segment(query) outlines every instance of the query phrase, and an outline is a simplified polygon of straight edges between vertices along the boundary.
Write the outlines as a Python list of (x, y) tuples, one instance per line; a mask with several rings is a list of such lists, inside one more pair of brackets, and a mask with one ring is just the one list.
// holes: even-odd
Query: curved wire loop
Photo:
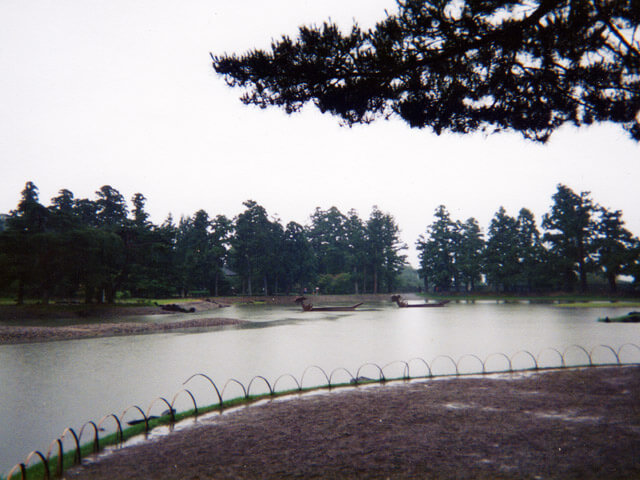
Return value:
[[(111, 414), (106, 415), (99, 421), (98, 426), (98, 431), (102, 425), (107, 419), (112, 418), (115, 420), (117, 428), (116, 433), (116, 443), (122, 443), (123, 439), (123, 433), (121, 421), (115, 414), (111, 413)], [(99, 450), (99, 439), (97, 442), (97, 450)]]
[(81, 442), (84, 431), (87, 426), (92, 426), (94, 434), (93, 441), (93, 452), (95, 453), (99, 451), (99, 434), (98, 432), (99, 426), (92, 421), (88, 421), (83, 425), (78, 433), (78, 438)]
[(511, 364), (515, 358), (520, 354), (524, 354), (528, 355), (531, 360), (533, 361), (534, 365), (533, 369), (538, 371), (539, 367), (538, 362), (536, 358), (533, 354), (526, 350), (521, 350), (512, 355), (510, 362)]
[[(493, 357), (500, 357), (504, 358), (507, 362), (508, 366), (507, 372), (511, 373), (513, 370), (511, 359), (505, 354), (500, 352), (496, 352), (487, 356), (482, 363), (483, 365), (483, 373), (488, 373), (486, 370), (486, 366), (488, 361)], [(499, 371), (493, 371), (492, 369), (492, 373), (496, 373)]]
[[(563, 353), (563, 359), (566, 358), (567, 353), (572, 349), (576, 349), (581, 351), (586, 355), (588, 362), (588, 366), (593, 366), (592, 358), (589, 352), (583, 347), (579, 345), (574, 344), (566, 348)], [(564, 365), (565, 367), (566, 365), (566, 360)]]
[(466, 358), (473, 358), (477, 360), (479, 362), (482, 369), (481, 373), (484, 374), (486, 373), (485, 369), (485, 365), (482, 359), (477, 356), (478, 355), (470, 354), (465, 354), (460, 357), (456, 363), (456, 374), (460, 373), (459, 372), (459, 367), (462, 360)]
[(374, 363), (369, 362), (362, 365), (357, 369), (354, 383), (357, 385), (361, 383), (365, 382), (370, 380), (362, 377), (360, 375), (361, 370), (367, 367), (375, 367), (378, 371), (379, 377), (378, 381), (382, 383), (386, 383), (386, 379), (384, 375), (383, 370), (381, 367)]
[[(619, 357), (620, 355), (621, 357), (622, 350), (626, 347), (633, 347), (640, 352), (640, 347), (637, 345), (633, 343), (626, 343), (619, 347), (619, 348), (617, 352)], [(640, 360), (639, 362), (634, 362), (637, 363), (635, 364), (640, 363)]]
[(63, 455), (64, 451), (62, 441), (59, 437), (50, 443), (46, 455), (47, 460), (50, 464), (52, 450), (54, 445), (57, 445), (58, 449), (56, 473), (58, 477), (62, 476), (63, 468)]
[(10, 471), (9, 472), (6, 478), (7, 480), (11, 480), (15, 473), (19, 470), (21, 474), (21, 480), (26, 480), (27, 476), (25, 463), (21, 463), (14, 465)]
[(148, 411), (147, 409), (146, 417), (149, 418), (151, 410), (154, 405), (157, 401), (162, 401), (168, 408), (171, 421), (171, 423), (175, 423), (175, 412), (172, 407), (170, 403), (163, 397), (157, 397), (157, 398), (153, 400), (149, 406)]
[(215, 391), (218, 398), (219, 406), (222, 407), (223, 402), (221, 393), (220, 392), (217, 386), (213, 380), (208, 376), (206, 374), (200, 373), (196, 373), (187, 379), (183, 384), (184, 385), (190, 381), (192, 379), (199, 376), (204, 378), (211, 384)]
[(198, 408), (194, 395), (187, 389), (182, 389), (176, 393), (172, 399), (170, 406), (170, 411), (174, 413), (172, 413), (173, 416), (176, 410), (174, 407), (176, 401), (179, 395), (184, 392), (185, 393), (191, 398), (194, 408), (196, 418), (198, 414)]
[(544, 352), (549, 351), (551, 351), (555, 353), (560, 357), (561, 363), (560, 368), (562, 368), (566, 367), (565, 360), (563, 354), (558, 351), (557, 349), (553, 348), (548, 348), (543, 350), (538, 354), (536, 363), (539, 364), (540, 362), (540, 358)]
[(338, 367), (331, 372), (329, 376), (329, 382), (328, 386), (330, 389), (333, 385), (332, 382), (334, 374), (338, 372), (344, 372), (348, 375), (350, 384), (351, 383), (355, 383), (355, 379), (353, 375), (345, 368), (341, 367)]
[[(127, 407), (120, 416), (121, 420), (124, 421), (124, 418), (127, 412), (132, 409), (136, 409), (142, 416), (145, 424), (145, 432), (146, 434), (149, 430), (149, 419), (145, 413), (139, 406), (135, 405)], [(134, 421), (134, 423), (138, 423), (140, 422)]]
[[(432, 372), (431, 367), (428, 362), (426, 362), (423, 358), (419, 357), (415, 357), (411, 359), (407, 362), (408, 367), (411, 362), (416, 361), (422, 362), (427, 368), (428, 374), (428, 378), (434, 377)], [(422, 376), (424, 377), (415, 377), (418, 378), (427, 378), (427, 376)], [(408, 374), (409, 378), (412, 378), (410, 373)]]
[(226, 392), (227, 387), (231, 382), (240, 386), (243, 392), (243, 398), (247, 399), (248, 397), (247, 389), (245, 387), (241, 382), (233, 378), (228, 380), (227, 381), (224, 386), (222, 392), (223, 397), (224, 395), (225, 390)]
[(276, 379), (273, 385), (273, 391), (277, 393), (277, 385), (280, 380), (284, 378), (289, 378), (293, 380), (296, 385), (297, 389), (298, 392), (302, 391), (302, 387), (300, 382), (291, 374), (283, 374)]
[(78, 436), (75, 432), (73, 428), (67, 427), (63, 432), (60, 438), (62, 442), (67, 434), (70, 433), (74, 440), (75, 446), (76, 448), (74, 456), (74, 464), (79, 464), (81, 461), (81, 452), (79, 440)]
[(403, 365), (403, 370), (402, 379), (404, 380), (408, 380), (410, 379), (409, 370), (409, 366), (407, 362), (405, 361), (395, 361), (387, 364), (382, 367), (382, 371), (386, 370), (390, 367), (396, 364), (400, 364)]
[[(44, 469), (44, 480), (49, 480), (50, 476), (49, 463), (45, 456), (39, 451), (36, 450), (29, 453), (26, 458), (24, 462), (25, 468), (30, 462), (32, 457), (36, 456), (39, 457), (40, 461), (43, 465)], [(11, 476), (9, 475), (6, 480), (10, 480)]]
[(331, 382), (329, 377), (326, 373), (325, 370), (320, 367), (316, 365), (312, 365), (308, 367), (303, 371), (303, 372), (300, 383), (301, 387), (304, 385), (304, 380), (305, 376), (309, 370), (314, 369), (318, 370), (322, 373), (325, 378), (326, 382), (326, 385), (330, 387)]
[(74, 464), (77, 464), (81, 462), (81, 455), (79, 441), (78, 437), (73, 429), (67, 426), (60, 437), (51, 442), (48, 448), (46, 456), (48, 463), (50, 460), (52, 451), (54, 444), (58, 447), (57, 465), (56, 472), (57, 476), (62, 476), (64, 468), (64, 450), (63, 441), (66, 435), (69, 433), (73, 436), (76, 447), (74, 457)]
[(593, 355), (597, 349), (602, 348), (607, 350), (611, 352), (614, 356), (616, 365), (620, 365), (621, 364), (619, 356), (617, 352), (611, 347), (607, 345), (602, 344), (593, 348), (590, 352), (590, 357), (593, 357)]
[(249, 383), (247, 387), (247, 390), (246, 397), (250, 396), (251, 385), (252, 386), (255, 380), (262, 380), (266, 385), (269, 391), (269, 395), (273, 396), (274, 395), (274, 391), (271, 386), (269, 382), (264, 376), (258, 375), (259, 376), (254, 376)]
[(447, 355), (438, 355), (440, 356), (436, 356), (431, 362), (431, 366), (435, 367), (435, 363), (439, 358), (447, 359), (451, 362), (455, 369), (455, 375), (457, 376), (459, 375), (458, 366), (458, 365), (455, 360), (451, 357)]

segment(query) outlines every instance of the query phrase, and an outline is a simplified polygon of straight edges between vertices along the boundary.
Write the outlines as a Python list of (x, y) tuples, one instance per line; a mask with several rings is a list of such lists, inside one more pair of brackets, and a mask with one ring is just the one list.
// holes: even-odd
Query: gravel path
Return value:
[(447, 379), (356, 388), (270, 401), (224, 413), (131, 447), (123, 448), (68, 472), (67, 479), (183, 479), (392, 478), (436, 478), (440, 479), (483, 478), (554, 478), (563, 479), (640, 478), (640, 367), (609, 367), (555, 371), (526, 376)]

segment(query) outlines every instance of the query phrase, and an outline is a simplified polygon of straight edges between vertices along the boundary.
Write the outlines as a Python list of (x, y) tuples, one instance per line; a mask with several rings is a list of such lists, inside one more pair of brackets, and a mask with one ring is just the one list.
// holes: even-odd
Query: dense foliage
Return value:
[(158, 297), (184, 295), (273, 294), (319, 290), (324, 293), (390, 292), (399, 285), (401, 272), (406, 265), (398, 228), (393, 217), (374, 207), (369, 219), (363, 222), (353, 210), (346, 217), (335, 206), (326, 211), (316, 208), (307, 227), (291, 222), (284, 227), (278, 219), (270, 218), (263, 207), (251, 200), (244, 203), (245, 210), (232, 220), (220, 215), (211, 218), (204, 209), (180, 220), (176, 226), (170, 215), (161, 225), (152, 224), (145, 210), (146, 198), (138, 192), (131, 200), (131, 212), (123, 195), (111, 186), (103, 186), (97, 191), (95, 200), (75, 198), (70, 190), (61, 190), (47, 208), (39, 202), (37, 186), (28, 181), (16, 209), (6, 219), (4, 229), (0, 231), (0, 293), (16, 296), (19, 304), (27, 297), (36, 297), (46, 303), (51, 298), (73, 298), (81, 294), (86, 302), (114, 302), (117, 293), (138, 297)]
[(47, 208), (39, 202), (37, 186), (28, 181), (16, 209), (8, 215), (0, 232), (0, 295), (15, 297), (20, 304), (27, 298), (37, 298), (46, 303), (52, 298), (74, 299), (80, 296), (87, 302), (113, 302), (117, 296), (154, 297), (242, 294), (255, 295), (293, 293), (379, 293), (422, 288), (426, 291), (463, 292), (482, 290), (517, 293), (586, 290), (588, 278), (600, 277), (612, 293), (616, 291), (618, 278), (623, 274), (640, 284), (640, 241), (625, 228), (621, 211), (610, 211), (592, 201), (588, 192), (577, 194), (564, 185), (559, 185), (549, 212), (542, 219), (543, 232), (539, 231), (533, 214), (524, 207), (514, 219), (501, 207), (490, 222), (486, 238), (474, 217), (463, 222), (452, 219), (445, 206), (436, 208), (434, 221), (417, 241), (420, 261), (419, 272), (407, 266), (400, 231), (393, 217), (374, 206), (368, 219), (362, 220), (353, 209), (345, 215), (335, 207), (314, 210), (306, 226), (291, 221), (284, 226), (253, 199), (243, 203), (244, 210), (232, 220), (222, 215), (212, 217), (203, 209), (175, 224), (171, 215), (160, 225), (152, 224), (145, 209), (146, 198), (137, 192), (131, 200), (131, 210), (123, 196), (111, 186), (100, 187), (94, 200), (75, 198), (70, 190), (61, 190)]
[(530, 139), (545, 141), (554, 130), (567, 122), (579, 126), (599, 122), (612, 122), (622, 126), (636, 141), (640, 139), (640, 1), (634, 0), (397, 0), (398, 10), (366, 32), (354, 25), (351, 31), (343, 34), (335, 24), (327, 23), (319, 27), (301, 27), (297, 40), (286, 37), (272, 43), (271, 51), (254, 50), (242, 55), (212, 55), (214, 68), (230, 85), (244, 88), (243, 102), (263, 106), (280, 106), (290, 113), (299, 110), (310, 101), (321, 110), (338, 116), (348, 124), (369, 122), (378, 117), (398, 116), (413, 127), (429, 127), (438, 134), (443, 131), (461, 132), (513, 130)]
[(617, 292), (617, 280), (620, 275), (632, 277), (636, 286), (640, 283), (640, 241), (625, 228), (621, 211), (610, 211), (592, 202), (589, 192), (575, 193), (565, 185), (558, 185), (550, 212), (543, 216), (544, 235), (538, 229), (533, 214), (526, 208), (521, 209), (516, 218), (509, 216), (503, 207), (499, 208), (490, 223), (486, 240), (472, 217), (465, 222), (453, 221), (445, 206), (439, 206), (434, 213), (436, 219), (427, 229), (426, 235), (421, 236), (417, 243), (420, 261), (420, 274), (424, 280), (425, 289), (440, 291), (474, 291), (483, 276), (489, 290), (512, 293), (524, 293), (558, 291), (573, 291), (577, 286), (582, 293), (588, 290), (588, 274), (604, 277), (611, 292)]

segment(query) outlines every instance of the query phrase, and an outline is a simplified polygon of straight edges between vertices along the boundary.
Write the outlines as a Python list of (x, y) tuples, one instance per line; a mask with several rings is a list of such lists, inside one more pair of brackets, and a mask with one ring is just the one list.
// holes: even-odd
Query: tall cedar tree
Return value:
[(497, 291), (501, 290), (507, 292), (513, 292), (518, 284), (518, 275), (520, 271), (516, 219), (508, 215), (503, 207), (500, 207), (498, 211), (491, 220), (488, 232), (488, 238), (485, 253), (486, 270), (488, 283), (494, 286)]
[(611, 293), (617, 293), (617, 277), (625, 272), (632, 264), (638, 248), (638, 240), (625, 228), (622, 218), (622, 212), (618, 210), (612, 212), (603, 207), (598, 208), (599, 219), (596, 224), (594, 244), (598, 267), (607, 279)]
[(549, 243), (551, 252), (564, 270), (565, 284), (566, 289), (572, 289), (575, 272), (578, 276), (580, 289), (584, 293), (587, 289), (587, 273), (593, 265), (592, 261), (594, 233), (594, 224), (593, 215), (595, 208), (588, 192), (577, 194), (564, 185), (558, 184), (556, 193), (551, 197), (554, 201), (550, 213), (544, 215), (542, 226), (547, 231), (544, 235), (544, 241)]
[(272, 43), (271, 51), (254, 50), (242, 55), (212, 55), (214, 68), (232, 86), (245, 87), (242, 101), (264, 107), (274, 105), (284, 108), (289, 113), (300, 110), (306, 102), (312, 102), (322, 111), (339, 116), (345, 124), (366, 123), (380, 117), (398, 116), (413, 127), (429, 127), (436, 133), (510, 130), (519, 132), (526, 138), (544, 142), (555, 129), (568, 122), (577, 126), (600, 122), (612, 122), (621, 125), (637, 142), (640, 138), (640, 0), (397, 0), (398, 11), (365, 32), (356, 25), (344, 35), (335, 24), (326, 23), (319, 27), (301, 27), (296, 41), (286, 37)]
[(416, 243), (419, 254), (420, 264), (419, 274), (423, 278), (425, 291), (431, 287), (440, 291), (449, 291), (458, 278), (456, 267), (457, 246), (459, 242), (459, 232), (457, 223), (452, 221), (449, 213), (444, 205), (439, 205), (434, 214), (436, 220), (428, 227), (426, 236), (421, 235)]
[(400, 231), (393, 218), (390, 214), (381, 212), (375, 205), (366, 223), (367, 249), (368, 259), (373, 277), (372, 293), (377, 294), (383, 284), (389, 294), (393, 289), (393, 282), (400, 272), (405, 263), (406, 256), (398, 254), (406, 248), (399, 238)]
[(459, 273), (459, 281), (466, 291), (474, 291), (478, 282), (480, 281), (484, 266), (483, 258), (485, 245), (484, 237), (480, 227), (476, 219), (472, 217), (462, 223), (458, 222), (458, 229), (460, 233), (456, 266)]

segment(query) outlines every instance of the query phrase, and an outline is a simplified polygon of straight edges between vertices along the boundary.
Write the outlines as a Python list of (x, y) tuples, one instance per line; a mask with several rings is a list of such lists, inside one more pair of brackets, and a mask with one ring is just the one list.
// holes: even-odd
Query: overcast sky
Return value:
[(434, 208), (443, 203), (455, 219), (477, 218), (485, 233), (491, 218), (502, 204), (513, 217), (525, 206), (534, 212), (539, 225), (559, 182), (577, 191), (591, 191), (593, 200), (611, 209), (622, 209), (629, 230), (640, 235), (640, 149), (620, 128), (606, 124), (579, 130), (568, 128), (558, 131), (544, 147), (524, 140), (516, 134), (456, 136), (437, 136), (427, 130), (414, 130), (397, 120), (350, 128), (339, 126), (338, 120), (310, 108), (291, 117), (278, 110), (243, 106), (238, 99), (241, 91), (230, 89), (212, 69), (210, 55), (267, 47), (283, 34), (294, 35), (301, 24), (319, 24), (330, 18), (346, 29), (356, 20), (366, 28), (396, 9), (394, 0), (208, 0), (1, 0), (0, 15), (0, 213), (15, 209), (26, 180), (37, 184), (44, 205), (64, 187), (79, 197), (95, 198), (94, 192), (108, 183), (129, 199), (137, 192), (144, 193), (153, 222), (161, 223), (171, 211), (175, 219), (204, 208), (210, 215), (235, 216), (243, 210), (242, 201), (254, 199), (285, 224), (293, 220), (305, 225), (316, 206), (325, 209), (335, 205), (344, 213), (354, 207), (365, 220), (374, 204), (395, 217), (415, 266), (415, 240), (433, 220)]

